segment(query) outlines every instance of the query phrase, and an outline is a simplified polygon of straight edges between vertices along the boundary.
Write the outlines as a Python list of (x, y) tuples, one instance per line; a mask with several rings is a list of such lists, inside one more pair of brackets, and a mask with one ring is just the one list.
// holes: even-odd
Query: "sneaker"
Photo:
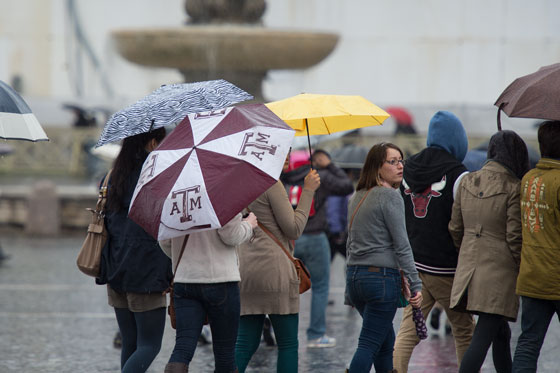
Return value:
[(328, 335), (323, 335), (323, 336), (317, 339), (312, 340), (308, 341), (307, 347), (310, 348), (326, 348), (335, 347), (336, 345), (336, 339), (331, 337), (326, 336)]

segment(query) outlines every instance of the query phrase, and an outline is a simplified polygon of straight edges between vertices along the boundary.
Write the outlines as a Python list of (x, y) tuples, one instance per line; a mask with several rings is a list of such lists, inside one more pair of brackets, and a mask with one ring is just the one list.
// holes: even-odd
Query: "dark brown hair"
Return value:
[(538, 139), (540, 152), (542, 157), (549, 158), (560, 159), (560, 121), (545, 121), (539, 126), (538, 133)]
[(148, 155), (148, 153), (145, 148), (148, 143), (154, 138), (158, 144), (166, 137), (166, 129), (162, 127), (152, 131), (125, 138), (123, 141), (121, 149), (117, 157), (114, 162), (113, 169), (110, 179), (110, 188), (107, 194), (107, 208), (116, 212), (124, 209), (123, 199), (129, 187), (128, 183), (130, 182), (129, 178), (131, 174), (141, 167)]
[(369, 189), (375, 186), (381, 185), (379, 174), (380, 169), (386, 160), (387, 156), (387, 151), (389, 148), (397, 150), (403, 158), (403, 151), (396, 145), (391, 143), (383, 142), (373, 146), (368, 153), (363, 167), (361, 171), (359, 180), (357, 185), (356, 190)]

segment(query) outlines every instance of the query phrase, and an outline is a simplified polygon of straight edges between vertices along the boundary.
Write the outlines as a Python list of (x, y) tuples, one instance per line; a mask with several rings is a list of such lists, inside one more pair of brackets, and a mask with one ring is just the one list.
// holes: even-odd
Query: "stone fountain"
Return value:
[(185, 10), (189, 17), (186, 26), (157, 29), (140, 29), (118, 30), (112, 33), (118, 52), (129, 61), (145, 66), (177, 68), (183, 74), (185, 82), (219, 79), (228, 80), (253, 95), (256, 101), (265, 101), (262, 92), (262, 82), (269, 70), (292, 69), (304, 69), (319, 63), (332, 52), (338, 41), (338, 34), (303, 31), (273, 30), (263, 27), (261, 18), (266, 8), (266, 0), (185, 0)]

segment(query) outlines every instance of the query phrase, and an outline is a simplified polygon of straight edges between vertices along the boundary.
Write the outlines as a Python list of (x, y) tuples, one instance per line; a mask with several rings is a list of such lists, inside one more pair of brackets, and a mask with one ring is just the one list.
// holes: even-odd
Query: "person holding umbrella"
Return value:
[(347, 246), (347, 254), (346, 303), (355, 307), (363, 318), (363, 322), (356, 351), (350, 365), (349, 372), (369, 372), (373, 364), (377, 372), (391, 372), (393, 368), (393, 349), (395, 336), (392, 322), (398, 306), (399, 294), (401, 290), (401, 278), (399, 269), (403, 270), (410, 283), (410, 291), (414, 296), (410, 298), (410, 304), (418, 309), (422, 302), (422, 285), (415, 267), (412, 251), (407, 235), (405, 221), (403, 200), (396, 188), (400, 185), (403, 173), (403, 153), (396, 145), (389, 143), (381, 143), (373, 146), (368, 154), (356, 188), (356, 192), (350, 199), (348, 210), (349, 228)]
[[(310, 170), (305, 177), (301, 196), (295, 210), (292, 207), (283, 184), (280, 180), (249, 205), (249, 209), (255, 213), (259, 221), (259, 228), (255, 230), (254, 238), (240, 246), (239, 252), (241, 279), (240, 287), (241, 295), (241, 318), (236, 347), (236, 362), (240, 372), (244, 372), (252, 356), (259, 346), (265, 316), (269, 315), (274, 330), (278, 348), (277, 372), (296, 372), (298, 368), (298, 323), (299, 301), (299, 279), (293, 264), (284, 251), (288, 251), (293, 254), (294, 247), (293, 241), (301, 235), (307, 223), (314, 194), (320, 185), (320, 178), (317, 170)], [(284, 170), (289, 167), (290, 154), (284, 162)]]
[(172, 259), (175, 270), (174, 279), (174, 300), (176, 316), (176, 342), (171, 356), (165, 368), (165, 373), (181, 373), (188, 372), (188, 367), (193, 357), (201, 331), (206, 319), (210, 324), (215, 362), (215, 372), (223, 373), (236, 371), (234, 353), (240, 314), (240, 298), (239, 287), (240, 275), (238, 264), (237, 246), (250, 239), (257, 224), (256, 216), (251, 213), (244, 220), (240, 212), (221, 228), (193, 233), (171, 239), (171, 248), (165, 245), (161, 247)]
[(530, 167), (527, 147), (522, 139), (513, 131), (506, 130), (498, 132), (491, 137), (488, 147), (487, 160), (481, 170), (468, 174), (462, 179), (454, 201), (449, 230), (455, 245), (459, 250), (459, 257), (450, 300), (450, 308), (477, 314), (478, 318), (471, 342), (461, 362), (459, 373), (479, 372), (484, 362), (491, 343), (493, 362), (497, 372), (511, 372), (512, 363), (510, 347), (511, 332), (508, 323), (517, 319), (519, 304), (519, 299), (515, 292), (515, 285), (518, 277), (521, 248), (520, 180)]
[(96, 284), (107, 284), (108, 302), (114, 308), (120, 331), (122, 335), (121, 370), (125, 373), (145, 372), (160, 351), (164, 331), (166, 315), (166, 298), (163, 293), (169, 286), (172, 274), (170, 261), (162, 252), (157, 241), (141, 227), (127, 217), (131, 198), (143, 164), (149, 153), (162, 141), (166, 134), (165, 128), (160, 128), (152, 131), (125, 138), (110, 175), (108, 187), (105, 223), (108, 235), (107, 243), (103, 249), (99, 276), (96, 280)]
[[(327, 204), (327, 196), (332, 195), (338, 195), (345, 196), (353, 192), (354, 188), (352, 182), (343, 170), (334, 165), (328, 153), (318, 148), (312, 155), (311, 160), (312, 165), (317, 171), (320, 177), (321, 183), (315, 194), (309, 218), (302, 235), (296, 240), (294, 255), (302, 260), (310, 272), (312, 285), (312, 297), (310, 313), (310, 322), (307, 331), (307, 348), (327, 348), (336, 346), (336, 339), (326, 335), (326, 310), (328, 303), (330, 267), (330, 247), (327, 236), (328, 224), (326, 216)], [(310, 165), (304, 165), (294, 170), (282, 173), (281, 180), (289, 191), (290, 200), (296, 201), (309, 170)], [(296, 207), (297, 203), (292, 202), (292, 207)]]

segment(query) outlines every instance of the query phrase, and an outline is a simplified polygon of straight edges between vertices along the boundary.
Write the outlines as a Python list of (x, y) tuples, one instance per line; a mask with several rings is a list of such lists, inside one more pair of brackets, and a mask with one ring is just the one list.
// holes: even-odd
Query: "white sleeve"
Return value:
[(465, 175), (469, 173), (470, 172), (466, 171), (464, 172), (458, 176), (454, 184), (453, 189), (453, 198), (455, 201), (455, 197), (459, 186), (462, 179)]
[(217, 230), (218, 235), (223, 243), (229, 246), (236, 246), (248, 240), (252, 237), (253, 231), (249, 222), (243, 221), (241, 213), (240, 213), (222, 227)]

